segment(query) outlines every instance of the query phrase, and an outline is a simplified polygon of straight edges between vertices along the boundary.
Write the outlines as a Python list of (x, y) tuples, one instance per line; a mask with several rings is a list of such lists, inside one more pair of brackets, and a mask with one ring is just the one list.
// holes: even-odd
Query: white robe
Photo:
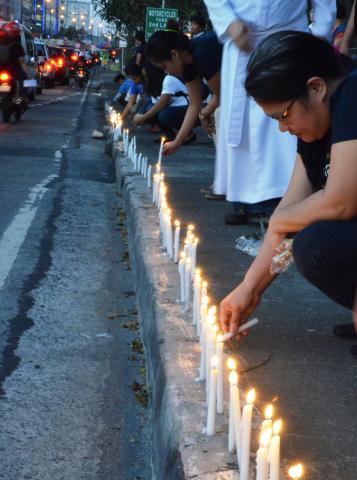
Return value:
[[(221, 74), (221, 98), (220, 123), (218, 131), (214, 189), (216, 194), (226, 194), (227, 200), (251, 204), (284, 195), (290, 179), (296, 155), (296, 138), (287, 133), (280, 133), (278, 122), (267, 117), (254, 101), (247, 96), (244, 87), (245, 73), (249, 55), (237, 48), (226, 33), (228, 26), (238, 19), (246, 23), (252, 30), (255, 40), (255, 45), (274, 32), (284, 30), (297, 30), (308, 31), (307, 0), (204, 0), (216, 33), (224, 44)], [(314, 23), (309, 26), (314, 34), (330, 38), (335, 19), (336, 7), (336, 0), (313, 0), (314, 16)]]

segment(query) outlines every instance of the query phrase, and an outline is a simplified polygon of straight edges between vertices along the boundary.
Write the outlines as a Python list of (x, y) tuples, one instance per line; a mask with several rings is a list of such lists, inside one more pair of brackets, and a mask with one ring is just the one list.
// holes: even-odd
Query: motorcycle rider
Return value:
[(9, 72), (18, 82), (19, 87), (17, 93), (23, 95), (24, 90), (23, 87), (23, 81), (32, 77), (25, 61), (25, 53), (22, 47), (20, 38), (21, 30), (19, 24), (16, 22), (5, 22), (0, 28), (0, 67), (6, 68)]

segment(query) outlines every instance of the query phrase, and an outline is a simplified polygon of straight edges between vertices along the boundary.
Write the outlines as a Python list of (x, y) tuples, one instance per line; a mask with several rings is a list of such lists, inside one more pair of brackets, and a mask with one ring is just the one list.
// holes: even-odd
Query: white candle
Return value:
[(171, 211), (169, 208), (167, 211), (167, 252), (170, 258), (173, 259), (174, 254), (173, 253), (173, 239), (172, 230), (171, 215)]
[(147, 169), (147, 187), (150, 188), (151, 188), (152, 175), (151, 172), (152, 168), (150, 164)]
[(207, 425), (206, 432), (208, 436), (213, 436), (216, 432), (216, 400), (217, 378), (218, 371), (217, 368), (217, 358), (213, 356), (211, 363), (210, 373), (209, 380), (209, 393), (208, 406), (207, 421)]
[(193, 311), (193, 318), (192, 322), (194, 326), (195, 325), (200, 322), (200, 317), (201, 295), (201, 283), (202, 283), (200, 270), (196, 268), (195, 272), (194, 285), (194, 290)]
[(180, 229), (181, 231), (180, 223), (177, 219), (175, 222), (175, 227), (174, 246), (174, 262), (177, 263), (178, 261), (179, 250), (180, 238)]
[(185, 260), (186, 258), (184, 252), (180, 252), (180, 259), (178, 267), (179, 272), (180, 276), (180, 299), (181, 303), (185, 303)]
[(189, 224), (187, 227), (186, 238), (188, 240), (190, 235), (191, 235), (194, 229), (194, 225), (193, 224)]
[(217, 381), (217, 414), (224, 414), (224, 394), (223, 361), (223, 353), (224, 343), (222, 340), (222, 335), (218, 335), (217, 337), (216, 350), (216, 354), (218, 362), (217, 365), (218, 372)]
[(242, 416), (242, 440), (240, 460), (240, 480), (249, 480), (250, 451), (251, 437), (252, 414), (253, 412), (253, 404), (255, 396), (255, 390), (253, 389), (248, 392), (247, 397), (247, 404), (244, 406)]
[(162, 161), (163, 147), (166, 139), (164, 138), (166, 137), (162, 137), (161, 140), (159, 153), (158, 160), (158, 164), (161, 165)]
[(191, 246), (191, 277), (193, 281), (197, 260), (197, 247), (199, 240), (197, 237), (193, 239)]
[(272, 429), (273, 406), (272, 404), (271, 404), (270, 404), (265, 407), (264, 414), (265, 419), (264, 420), (262, 423), (261, 431), (261, 435), (263, 435), (266, 430)]
[(280, 476), (280, 435), (279, 435), (283, 421), (279, 420), (273, 423), (273, 436), (271, 440), (269, 450), (270, 472), (269, 480), (279, 480)]
[(260, 436), (260, 445), (256, 457), (256, 480), (268, 480), (269, 472), (268, 449), (268, 447), (272, 433), (271, 428), (265, 430)]
[(204, 381), (206, 378), (206, 358), (207, 340), (206, 336), (207, 330), (207, 324), (206, 319), (209, 300), (207, 296), (202, 298), (201, 309), (201, 318), (199, 323), (201, 323), (200, 332), (199, 336), (200, 336), (201, 355), (200, 362), (200, 381)]
[(191, 262), (189, 258), (186, 258), (185, 269), (185, 312), (189, 312), (190, 306), (191, 282), (190, 277), (191, 266)]
[[(218, 332), (218, 328), (216, 324), (216, 317), (215, 313), (217, 307), (213, 306), (209, 308), (207, 318), (206, 341), (206, 378), (209, 378), (209, 373), (211, 361), (212, 357), (215, 355), (215, 351), (216, 337)], [(208, 383), (206, 386), (206, 392), (208, 389)]]
[(298, 464), (293, 466), (289, 468), (289, 477), (292, 479), (296, 480), (300, 479), (303, 473), (303, 467), (301, 463)]
[(229, 453), (234, 453), (235, 449), (237, 452), (237, 458), (239, 457), (239, 453), (241, 448), (241, 414), (240, 397), (238, 385), (238, 375), (235, 369), (232, 369), (229, 375), (230, 390), (229, 413), (229, 426), (228, 449)]

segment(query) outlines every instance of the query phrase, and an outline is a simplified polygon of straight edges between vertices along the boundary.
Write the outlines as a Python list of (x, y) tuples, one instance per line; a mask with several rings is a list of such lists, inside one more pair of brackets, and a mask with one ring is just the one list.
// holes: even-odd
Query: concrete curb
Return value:
[(206, 410), (204, 389), (196, 380), (198, 371), (199, 349), (194, 330), (185, 316), (179, 303), (178, 276), (177, 268), (161, 250), (158, 237), (159, 224), (157, 211), (151, 200), (151, 194), (147, 187), (146, 180), (134, 172), (131, 165), (118, 148), (111, 148), (115, 163), (118, 190), (122, 195), (127, 218), (130, 254), (136, 280), (138, 307), (148, 367), (148, 383), (151, 394), (151, 400), (153, 435), (153, 463), (156, 480), (181, 479), (214, 480), (231, 480), (240, 478), (238, 472), (229, 461), (234, 462), (234, 456), (228, 459), (227, 448), (227, 414), (218, 418), (217, 427), (218, 433), (213, 437), (208, 437), (202, 432), (206, 421)]

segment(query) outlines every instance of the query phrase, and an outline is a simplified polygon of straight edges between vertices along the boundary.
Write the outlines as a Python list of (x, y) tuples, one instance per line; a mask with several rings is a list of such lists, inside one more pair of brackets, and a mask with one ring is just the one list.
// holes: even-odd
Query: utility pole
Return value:
[(162, 8), (165, 8), (165, 0), (162, 0)]

